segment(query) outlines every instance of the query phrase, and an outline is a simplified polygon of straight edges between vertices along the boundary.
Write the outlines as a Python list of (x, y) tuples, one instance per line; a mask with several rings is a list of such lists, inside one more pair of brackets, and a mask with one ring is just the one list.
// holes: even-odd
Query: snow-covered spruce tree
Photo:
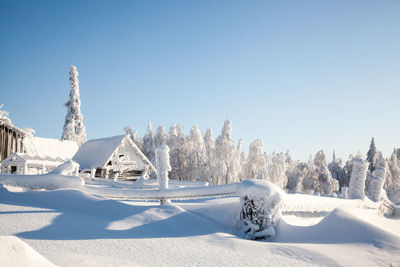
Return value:
[(218, 172), (217, 179), (218, 180), (217, 184), (224, 184), (236, 182), (238, 181), (238, 175), (237, 171), (238, 169), (236, 157), (236, 153), (235, 144), (231, 136), (231, 122), (228, 118), (224, 123), (224, 125), (221, 134), (217, 139), (215, 148), (216, 164), (216, 168)]
[(348, 193), (348, 197), (351, 199), (364, 199), (365, 197), (365, 182), (367, 171), (368, 166), (368, 162), (366, 160), (359, 158), (355, 158), (353, 161), (352, 173), (351, 175)]
[[(162, 190), (168, 189), (168, 173), (171, 169), (170, 163), (169, 160), (169, 147), (165, 144), (160, 145), (155, 151), (155, 162), (157, 170), (157, 177), (159, 185), (159, 189)], [(163, 204), (169, 203), (170, 201), (166, 199), (161, 199), (160, 202), (161, 206)]]
[(208, 128), (205, 133), (203, 138), (205, 146), (207, 159), (204, 170), (204, 176), (207, 180), (210, 185), (216, 185), (217, 183), (217, 175), (215, 155), (215, 144), (213, 136), (212, 128)]
[(371, 174), (375, 169), (376, 155), (377, 152), (374, 140), (374, 137), (372, 137), (369, 150), (367, 153), (367, 160), (369, 164), (368, 169)]
[(154, 164), (155, 162), (155, 137), (154, 133), (152, 129), (152, 125), (150, 121), (148, 122), (147, 131), (143, 138), (143, 152), (146, 157)]
[(169, 174), (169, 177), (172, 179), (183, 180), (183, 171), (186, 165), (185, 166), (186, 161), (184, 153), (184, 149), (186, 137), (182, 130), (182, 127), (178, 124), (173, 124), (170, 128), (168, 133), (166, 142), (170, 149), (170, 162), (172, 169)]
[(243, 180), (248, 179), (256, 179), (267, 180), (268, 176), (266, 158), (263, 152), (264, 144), (261, 139), (257, 139), (250, 144), (249, 149), (248, 157), (246, 162), (242, 169)]
[(345, 183), (345, 173), (342, 167), (342, 163), (341, 159), (336, 159), (335, 151), (333, 151), (333, 156), (332, 161), (328, 166), (329, 171), (331, 172), (332, 178), (338, 181), (339, 183), (339, 190), (340, 190), (342, 186), (346, 186)]
[(373, 173), (373, 177), (370, 182), (369, 196), (371, 200), (375, 201), (375, 202), (379, 201), (383, 190), (383, 186), (385, 181), (386, 171), (386, 162), (381, 153), (379, 151), (376, 156), (376, 164), (375, 169)]
[[(304, 193), (302, 192), (308, 193), (311, 191), (312, 186), (306, 189), (305, 191), (303, 188), (303, 180), (308, 177), (312, 177), (312, 172), (309, 168), (307, 163), (303, 162), (299, 162), (294, 168), (287, 172), (288, 179), (287, 188), (290, 192), (296, 193)], [(312, 189), (313, 192), (315, 190), (313, 189)]]
[(386, 181), (385, 185), (385, 189), (389, 195), (395, 193), (395, 192), (400, 190), (400, 163), (395, 149), (391, 155), (389, 159), (388, 166), (389, 171), (391, 175), (390, 180)]
[(354, 157), (351, 153), (349, 156), (349, 158), (346, 162), (346, 163), (343, 168), (344, 176), (344, 181), (342, 185), (342, 186), (349, 187), (349, 183), (351, 176), (353, 164)]
[(242, 150), (242, 139), (240, 139), (236, 146), (236, 158), (238, 169), (237, 168), (238, 178), (240, 182), (242, 179), (241, 175), (243, 166), (245, 162), (244, 163), (244, 158), (242, 157), (244, 154)]
[(69, 75), (70, 84), (71, 86), (70, 97), (68, 101), (65, 105), (67, 108), (67, 113), (65, 118), (65, 122), (62, 135), (61, 140), (68, 140), (75, 141), (79, 146), (86, 142), (86, 131), (85, 127), (83, 123), (83, 117), (80, 109), (81, 103), (80, 99), (78, 73), (76, 66), (71, 65)]
[(199, 129), (195, 124), (191, 129), (190, 133), (185, 144), (185, 154), (188, 161), (187, 170), (185, 173), (187, 173), (186, 177), (192, 181), (207, 181), (207, 178), (205, 176), (204, 171), (207, 159), (206, 149), (203, 138)]

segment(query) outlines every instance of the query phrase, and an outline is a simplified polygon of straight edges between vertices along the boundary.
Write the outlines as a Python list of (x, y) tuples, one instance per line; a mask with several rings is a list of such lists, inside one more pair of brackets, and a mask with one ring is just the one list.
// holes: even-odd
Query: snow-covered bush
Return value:
[(254, 240), (271, 238), (275, 236), (275, 227), (281, 215), (281, 205), (284, 192), (277, 186), (269, 182), (260, 180), (247, 180), (238, 184), (237, 190), (240, 196), (241, 206), (240, 221), (238, 225), (239, 230), (248, 238)]
[(364, 199), (365, 197), (364, 188), (365, 190), (365, 182), (367, 171), (368, 166), (368, 162), (367, 161), (360, 158), (355, 158), (353, 161), (352, 171), (350, 180), (349, 189), (348, 195), (350, 199)]

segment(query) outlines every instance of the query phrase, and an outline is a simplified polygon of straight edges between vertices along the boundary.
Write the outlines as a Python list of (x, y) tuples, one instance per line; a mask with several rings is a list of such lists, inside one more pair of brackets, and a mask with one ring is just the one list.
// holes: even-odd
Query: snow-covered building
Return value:
[(71, 159), (78, 149), (77, 142), (65, 140), (62, 141), (57, 139), (26, 136), (23, 142), (23, 152), (13, 153), (3, 160), (1, 166), (1, 173), (6, 174), (40, 174), (47, 173), (53, 170), (61, 164)]
[(72, 159), (80, 165), (81, 172), (91, 173), (93, 177), (113, 178), (117, 175), (122, 178), (138, 176), (143, 174), (144, 170), (155, 171), (155, 168), (134, 142), (130, 139), (128, 135), (120, 135), (120, 136), (91, 140), (81, 145), (78, 151)]
[[(4, 111), (0, 110), (0, 162), (11, 154), (17, 152), (23, 152), (23, 141), (25, 136), (25, 132), (23, 130), (16, 127), (12, 124), (10, 119), (6, 116), (8, 113)], [(2, 106), (0, 104), (0, 109)]]

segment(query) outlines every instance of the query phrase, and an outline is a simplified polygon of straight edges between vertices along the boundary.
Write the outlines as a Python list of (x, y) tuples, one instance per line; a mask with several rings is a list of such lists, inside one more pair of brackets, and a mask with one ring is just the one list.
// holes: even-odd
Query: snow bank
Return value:
[(6, 186), (21, 187), (31, 189), (44, 189), (49, 190), (65, 188), (75, 188), (85, 184), (82, 178), (75, 176), (67, 176), (56, 173), (51, 172), (51, 173), (40, 175), (0, 175), (0, 183)]
[(9, 267), (18, 266), (39, 266), (43, 267), (48, 266), (56, 266), (45, 258), (24, 242), (16, 237), (12, 236), (0, 236), (0, 266), (5, 266)]
[(275, 236), (275, 227), (277, 222), (281, 215), (281, 206), (284, 193), (278, 186), (263, 180), (247, 180), (237, 184), (237, 191), (240, 197), (242, 208), (240, 215), (241, 220), (238, 226), (248, 239), (267, 239)]
[(79, 164), (71, 160), (69, 160), (64, 163), (60, 165), (55, 169), (51, 173), (64, 175), (71, 176), (78, 176), (79, 172)]

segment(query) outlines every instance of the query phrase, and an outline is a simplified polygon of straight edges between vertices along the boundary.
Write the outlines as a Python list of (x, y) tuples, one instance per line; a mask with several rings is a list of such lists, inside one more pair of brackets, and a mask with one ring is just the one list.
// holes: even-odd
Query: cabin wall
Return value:
[(10, 155), (17, 152), (23, 152), (23, 135), (19, 132), (16, 131), (7, 125), (1, 124), (0, 127), (0, 162), (2, 161)]

